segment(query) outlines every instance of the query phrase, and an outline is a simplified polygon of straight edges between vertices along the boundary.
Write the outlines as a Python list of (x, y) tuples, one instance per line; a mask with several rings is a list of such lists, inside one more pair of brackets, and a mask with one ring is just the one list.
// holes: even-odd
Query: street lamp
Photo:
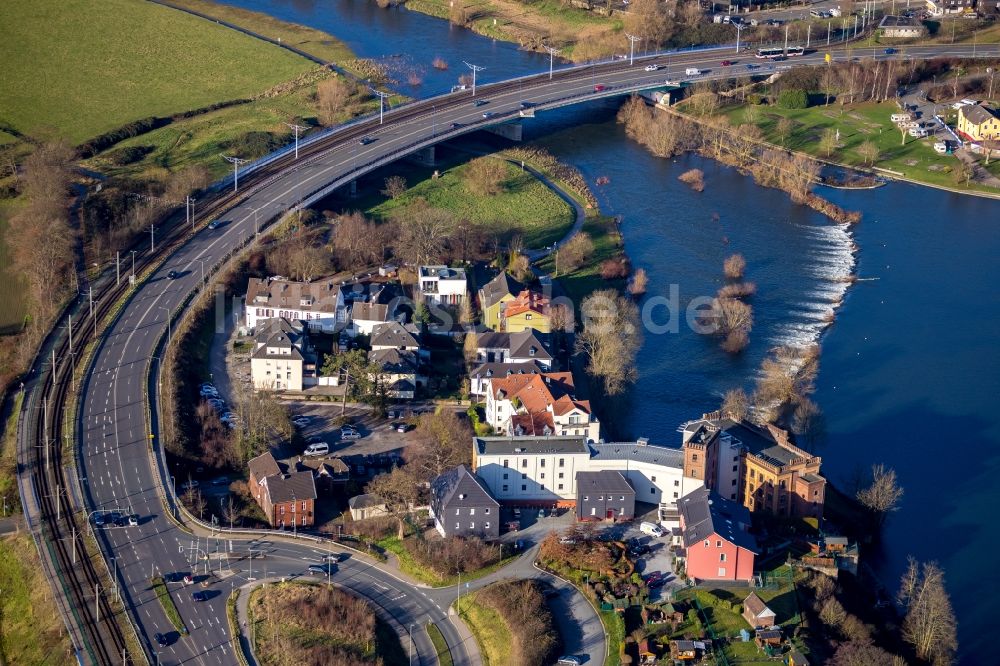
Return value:
[(740, 51), (740, 43), (741, 31), (744, 26), (740, 23), (729, 23), (734, 26), (737, 32), (736, 51), (737, 55)]
[(379, 98), (380, 102), (379, 101), (380, 106), (379, 110), (380, 120), (380, 125), (383, 124), (383, 116), (384, 112), (385, 100), (391, 96), (391, 94), (385, 92), (379, 91), (374, 88), (370, 88), (370, 90), (373, 94)]
[(554, 55), (560, 53), (560, 50), (549, 46), (543, 45), (543, 48), (549, 53), (550, 57), (550, 66), (549, 79), (551, 80), (553, 76)]
[(475, 96), (476, 88), (476, 80), (477, 72), (486, 68), (484, 67), (471, 64), (465, 61), (462, 62), (472, 70), (472, 74), (473, 78), (472, 83), (472, 96)]
[(196, 258), (196, 260), (200, 262), (201, 268), (201, 283), (204, 284), (205, 280), (204, 266), (204, 262), (205, 260), (201, 258)]
[(629, 61), (630, 67), (633, 63), (634, 59), (634, 47), (635, 43), (642, 40), (643, 38), (638, 36), (632, 35), (625, 33), (625, 35), (628, 39), (630, 43), (630, 50)]
[(295, 158), (297, 161), (299, 154), (298, 155), (299, 142), (299, 131), (305, 131), (310, 128), (304, 126), (300, 126), (296, 124), (285, 123), (285, 125), (294, 130), (295, 149), (294, 147)]

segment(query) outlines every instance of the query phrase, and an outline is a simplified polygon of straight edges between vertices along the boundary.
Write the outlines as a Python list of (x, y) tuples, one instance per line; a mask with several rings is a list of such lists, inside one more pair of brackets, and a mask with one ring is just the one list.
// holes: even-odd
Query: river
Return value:
[[(657, 159), (626, 138), (609, 105), (600, 103), (543, 114), (525, 129), (528, 136), (583, 172), (591, 183), (605, 175), (611, 182), (595, 189), (605, 212), (622, 216), (626, 249), (635, 264), (650, 272), (652, 296), (669, 294), (669, 285), (676, 284), (681, 308), (696, 297), (713, 295), (721, 283), (723, 257), (738, 251), (747, 258), (747, 278), (757, 283), (750, 348), (734, 359), (721, 352), (715, 340), (695, 334), (682, 321), (676, 333), (647, 334), (638, 358), (640, 379), (623, 410), (625, 434), (677, 445), (677, 424), (718, 406), (723, 391), (736, 386), (750, 388), (762, 357), (776, 344), (806, 344), (818, 338), (834, 304), (847, 294), (833, 324), (822, 336), (821, 368), (815, 399), (825, 412), (827, 437), (820, 447), (825, 474), (845, 490), (874, 462), (894, 466), (906, 491), (901, 509), (889, 518), (883, 550), (866, 558), (893, 589), (909, 555), (943, 564), (959, 621), (962, 663), (977, 663), (974, 654), (989, 654), (992, 607), (988, 590), (996, 588), (996, 575), (976, 558), (991, 557), (999, 539), (990, 517), (1000, 502), (1000, 422), (994, 402), (1000, 394), (1000, 293), (995, 282), (995, 258), (1000, 255), (1000, 203), (903, 184), (860, 192), (826, 190), (822, 193), (847, 208), (864, 211), (864, 220), (852, 230), (830, 224), (817, 213), (792, 204), (782, 192), (760, 188), (733, 170), (695, 156), (674, 160)], [(462, 59), (486, 67), (479, 80), (490, 81), (545, 69), (548, 59), (405, 9), (380, 10), (369, 0), (232, 0), (232, 4), (322, 29), (344, 40), (360, 57), (389, 58), (393, 72), (420, 71), (424, 83), (413, 87), (398, 75), (400, 92), (419, 97), (449, 89), (463, 69)], [(706, 191), (695, 194), (676, 177), (692, 166), (706, 171)], [(840, 279), (853, 268), (865, 280), (848, 289)], [(434, 57), (443, 57), (452, 67), (445, 73), (430, 68)], [(662, 324), (663, 308), (653, 317)]]

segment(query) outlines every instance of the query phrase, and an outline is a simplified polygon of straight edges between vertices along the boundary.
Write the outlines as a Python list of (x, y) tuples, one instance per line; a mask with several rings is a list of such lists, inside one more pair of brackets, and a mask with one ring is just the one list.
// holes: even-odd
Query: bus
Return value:
[(785, 53), (788, 57), (804, 55), (805, 51), (804, 47), (800, 46), (795, 47), (789, 47)]
[(765, 59), (773, 59), (783, 55), (784, 53), (782, 48), (759, 48), (756, 53), (756, 58)]
[(804, 55), (805, 51), (804, 47), (800, 46), (794, 46), (786, 49), (780, 48), (761, 48), (757, 50), (756, 57), (761, 59), (782, 60), (788, 57)]

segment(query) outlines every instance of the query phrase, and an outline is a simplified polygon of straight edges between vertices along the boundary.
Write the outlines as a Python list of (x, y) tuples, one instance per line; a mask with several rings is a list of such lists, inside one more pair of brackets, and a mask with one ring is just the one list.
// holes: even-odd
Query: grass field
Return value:
[(511, 645), (512, 637), (509, 629), (500, 614), (494, 610), (476, 602), (476, 593), (461, 597), (457, 604), (457, 610), (475, 636), (480, 648), (483, 662), (486, 666), (507, 666), (511, 659)]
[(11, 413), (2, 427), (0, 443), (0, 494), (6, 507), (5, 516), (21, 512), (20, 496), (16, 476), (17, 472), (16, 449), (17, 423), (23, 400), (23, 393), (19, 392), (14, 399)]
[(51, 589), (42, 572), (36, 548), (30, 535), (25, 530), (17, 534), (0, 540), (0, 605), (0, 653), (7, 664), (56, 665), (71, 663), (71, 646), (52, 596)]
[(433, 207), (448, 210), (460, 219), (466, 219), (485, 228), (491, 232), (521, 234), (526, 248), (539, 248), (561, 239), (572, 225), (573, 211), (569, 205), (534, 177), (507, 163), (507, 178), (504, 192), (491, 196), (475, 195), (468, 190), (463, 182), (466, 165), (460, 164), (439, 170), (441, 178), (435, 179), (428, 178), (432, 170), (406, 167), (392, 171), (401, 171), (412, 186), (399, 198), (391, 200), (370, 193), (368, 199), (359, 200), (357, 205), (377, 220), (388, 218), (395, 211), (411, 204), (418, 198), (423, 198)]
[[(385, 538), (377, 542), (380, 547), (396, 556), (400, 570), (423, 583), (427, 584), (433, 587), (446, 587), (458, 583), (458, 575), (443, 576), (424, 566), (413, 557), (398, 538), (393, 536)], [(466, 582), (475, 579), (493, 572), (511, 562), (517, 556), (511, 555), (496, 563), (473, 572), (462, 574), (461, 579)]]
[(568, 297), (579, 307), (582, 299), (595, 290), (620, 287), (620, 282), (609, 282), (600, 277), (600, 265), (604, 260), (615, 257), (619, 251), (620, 237), (615, 227), (614, 218), (598, 215), (588, 216), (582, 230), (591, 236), (595, 249), (593, 255), (576, 271), (554, 273), (556, 259), (551, 255), (539, 263), (540, 268), (556, 278)]
[[(889, 118), (897, 110), (893, 103), (874, 104), (870, 103), (842, 107), (835, 103), (825, 106), (821, 104), (804, 109), (786, 109), (775, 106), (760, 107), (760, 118), (757, 123), (768, 141), (788, 148), (853, 166), (868, 166), (857, 151), (862, 142), (873, 141), (879, 148), (881, 155), (875, 166), (901, 173), (908, 178), (929, 184), (964, 189), (964, 184), (956, 184), (953, 174), (959, 163), (955, 156), (941, 155), (933, 150), (934, 138), (918, 139), (908, 136), (904, 144), (899, 131)], [(826, 129), (840, 130), (839, 146), (828, 156), (819, 150), (820, 139)], [(794, 128), (786, 143), (782, 144), (777, 133), (777, 125), (782, 116), (794, 121)], [(745, 106), (738, 106), (726, 111), (733, 125), (745, 123)], [(997, 190), (974, 185), (970, 188), (995, 192)]]
[(269, 15), (207, 0), (169, 0), (169, 4), (187, 9), (228, 22), (259, 34), (264, 37), (276, 40), (329, 62), (343, 65), (354, 58), (353, 53), (344, 44), (327, 33), (301, 25), (284, 22)]
[(453, 666), (454, 662), (446, 641), (437, 625), (433, 623), (427, 623), (426, 628), (427, 632), (436, 652), (440, 666)]
[(137, 0), (6, 0), (0, 9), (0, 67), (4, 72), (4, 93), (0, 98), (0, 120), (29, 135), (50, 127), (77, 143), (141, 117), (167, 115), (261, 92), (308, 70), (314, 64), (282, 49), (205, 20), (172, 9)]

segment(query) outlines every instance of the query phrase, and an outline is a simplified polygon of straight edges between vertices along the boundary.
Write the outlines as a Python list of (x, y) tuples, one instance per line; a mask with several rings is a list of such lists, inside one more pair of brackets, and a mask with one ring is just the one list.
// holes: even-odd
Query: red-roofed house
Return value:
[(541, 293), (523, 289), (515, 298), (504, 303), (499, 315), (500, 321), (500, 330), (511, 332), (518, 332), (528, 329), (532, 329), (542, 333), (551, 333), (551, 323), (550, 300)]
[(525, 375), (513, 375), (491, 379), (488, 384), (486, 411), (487, 422), (499, 433), (517, 436), (525, 435), (546, 436), (583, 436), (592, 441), (600, 440), (600, 423), (592, 412), (589, 401), (576, 399), (572, 373), (566, 372), (556, 372)]

